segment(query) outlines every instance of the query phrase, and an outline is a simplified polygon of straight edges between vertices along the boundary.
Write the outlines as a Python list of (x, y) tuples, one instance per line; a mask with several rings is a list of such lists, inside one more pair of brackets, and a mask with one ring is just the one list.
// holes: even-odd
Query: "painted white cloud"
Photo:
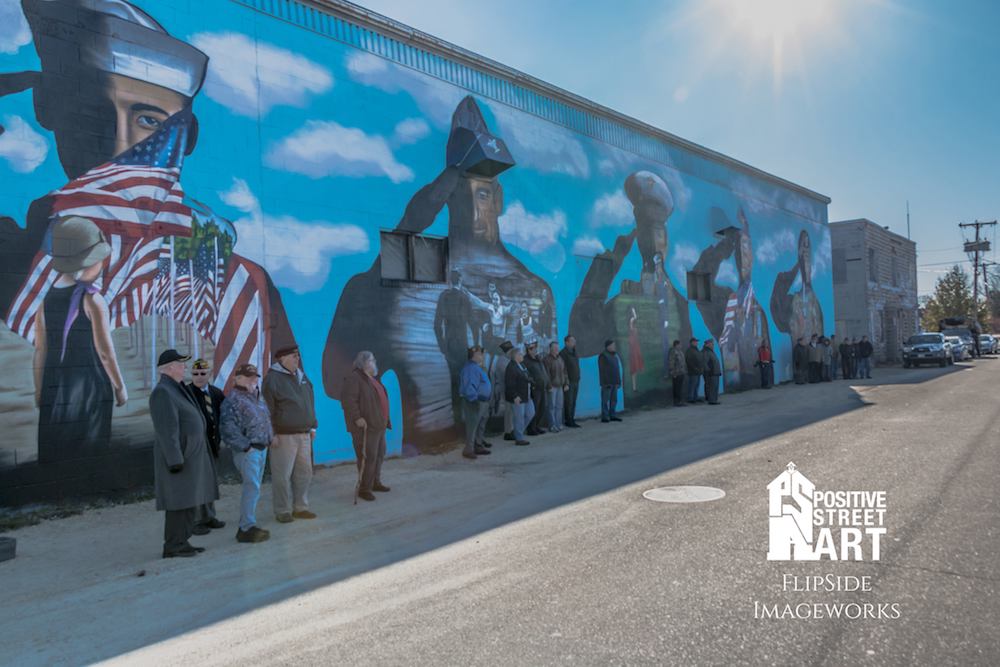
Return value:
[(391, 94), (403, 92), (411, 97), (430, 124), (441, 129), (449, 129), (454, 109), (467, 93), (456, 87), (449, 85), (425, 75), (406, 68), (369, 53), (356, 52), (349, 55), (346, 60), (346, 68), (351, 79), (366, 86), (370, 86)]
[(590, 213), (591, 227), (615, 227), (628, 226), (634, 224), (633, 206), (622, 190), (617, 190), (600, 197), (594, 204)]
[[(828, 229), (817, 224), (815, 227), (822, 229), (817, 233), (810, 234), (810, 238), (812, 242), (812, 265), (811, 276), (814, 280), (818, 275), (825, 272), (831, 270), (832, 258), (832, 248), (831, 235)], [(819, 243), (817, 243), (817, 236), (819, 236)]]
[(334, 78), (327, 68), (291, 51), (260, 41), (256, 41), (244, 34), (231, 32), (212, 33), (212, 32), (194, 34), (190, 39), (192, 44), (206, 53), (210, 58), (205, 85), (205, 94), (238, 114), (254, 117), (267, 114), (273, 107), (284, 105), (298, 107), (306, 106), (311, 96), (327, 92), (334, 85)]
[(505, 141), (514, 159), (520, 167), (536, 170), (541, 173), (559, 173), (579, 178), (588, 178), (590, 174), (590, 162), (580, 141), (567, 129), (534, 116), (497, 103), (487, 103), (498, 125), (492, 132)]
[(732, 257), (720, 263), (715, 279), (715, 282), (720, 285), (727, 286), (735, 289), (739, 287), (739, 277), (735, 262)]
[(6, 160), (12, 170), (19, 173), (28, 173), (33, 171), (44, 162), (48, 153), (48, 143), (45, 138), (34, 130), (23, 118), (13, 115), (6, 115), (3, 120), (5, 131), (0, 137), (0, 157)]
[(595, 256), (603, 253), (606, 249), (603, 244), (598, 238), (591, 236), (583, 236), (576, 238), (571, 249), (572, 255), (586, 257)]
[(323, 221), (304, 222), (287, 215), (271, 215), (263, 211), (258, 199), (244, 180), (234, 177), (231, 189), (219, 193), (224, 202), (247, 215), (234, 222), (238, 237), (236, 251), (266, 268), (276, 284), (301, 294), (317, 290), (326, 282), (334, 257), (367, 252), (370, 246), (368, 235), (361, 227), (351, 224), (334, 224)]
[(32, 41), (31, 33), (19, 3), (15, 0), (0, 0), (0, 54), (15, 54), (19, 49)]
[(393, 142), (398, 145), (406, 145), (415, 143), (428, 135), (430, 131), (428, 124), (422, 118), (409, 118), (401, 121), (395, 126), (393, 137)]
[(414, 178), (414, 172), (407, 166), (397, 161), (385, 138), (378, 135), (370, 135), (357, 128), (345, 127), (333, 121), (308, 121), (304, 126), (272, 147), (265, 156), (265, 163), (271, 167), (316, 178), (334, 175), (358, 177), (373, 176), (386, 176), (394, 183), (408, 182)]
[(755, 242), (755, 257), (758, 262), (765, 265), (772, 264), (778, 260), (781, 255), (788, 253), (797, 253), (797, 236), (789, 229), (785, 228), (774, 234), (766, 237), (761, 241)]
[(691, 243), (682, 242), (673, 244), (673, 250), (670, 261), (670, 267), (675, 277), (685, 277), (687, 272), (691, 270), (700, 258), (701, 253), (697, 247)]
[(565, 251), (559, 240), (567, 235), (567, 220), (564, 212), (557, 209), (548, 214), (537, 214), (527, 211), (521, 201), (513, 201), (499, 218), (501, 238), (504, 242), (526, 251), (547, 269), (554, 272), (560, 270), (565, 262)]

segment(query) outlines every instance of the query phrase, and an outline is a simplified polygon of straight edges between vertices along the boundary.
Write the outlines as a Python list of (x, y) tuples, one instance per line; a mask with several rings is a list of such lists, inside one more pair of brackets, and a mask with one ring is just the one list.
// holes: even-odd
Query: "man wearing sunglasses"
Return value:
[[(216, 481), (221, 438), (220, 433), (220, 422), (221, 406), (225, 396), (222, 390), (210, 383), (211, 365), (207, 360), (198, 358), (192, 365), (191, 375), (192, 381), (186, 387), (200, 408), (205, 418), (207, 440), (211, 454), (211, 462)], [(214, 502), (196, 507), (193, 535), (207, 535), (211, 529), (222, 529), (226, 523), (216, 518)]]

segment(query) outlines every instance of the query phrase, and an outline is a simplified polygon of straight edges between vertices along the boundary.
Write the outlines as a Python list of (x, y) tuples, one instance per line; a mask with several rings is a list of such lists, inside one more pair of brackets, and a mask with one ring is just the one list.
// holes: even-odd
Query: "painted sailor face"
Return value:
[(811, 284), (811, 243), (807, 232), (803, 230), (800, 234), (798, 248), (798, 256), (803, 283), (807, 285)]
[(465, 179), (470, 190), (473, 204), (473, 212), (472, 228), (474, 238), (490, 242), (496, 242), (499, 237), (499, 230), (498, 219), (502, 205), (502, 190), (495, 179), (490, 179), (467, 176)]
[(740, 233), (739, 244), (739, 265), (741, 282), (747, 282), (751, 279), (753, 259), (752, 245), (749, 233), (745, 231)]
[(156, 132), (169, 117), (181, 111), (188, 103), (187, 98), (177, 92), (149, 83), (132, 79), (116, 74), (107, 74), (108, 82), (107, 92), (114, 110), (116, 126), (114, 155), (118, 155), (144, 140)]

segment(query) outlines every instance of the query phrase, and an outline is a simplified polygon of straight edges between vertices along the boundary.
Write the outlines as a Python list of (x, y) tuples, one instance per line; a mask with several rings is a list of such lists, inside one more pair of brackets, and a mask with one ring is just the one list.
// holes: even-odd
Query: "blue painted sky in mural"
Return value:
[[(466, 92), (281, 22), (271, 20), (256, 44), (248, 36), (258, 34), (260, 16), (232, 2), (213, 2), (212, 21), (195, 21), (191, 13), (171, 11), (167, 2), (138, 2), (175, 34), (203, 49), (211, 58), (209, 77), (194, 106), (202, 128), (197, 150), (185, 164), (183, 180), (186, 191), (233, 221), (239, 234), (238, 252), (265, 265), (279, 287), (311, 375), (318, 382), (322, 351), (339, 292), (352, 275), (368, 270), (378, 250), (377, 229), (395, 226), (412, 195), (442, 170), (451, 112)], [(709, 207), (720, 206), (735, 224), (737, 209), (743, 205), (754, 233), (754, 281), (759, 301), (767, 305), (775, 275), (794, 266), (798, 224), (814, 232), (814, 248), (828, 243), (828, 235), (808, 222), (815, 217), (808, 201), (791, 201), (792, 215), (763, 204), (779, 195), (773, 188), (705, 162), (697, 175), (652, 163), (491, 101), (481, 103), (489, 127), (506, 141), (519, 165), (500, 177), (506, 193), (501, 235), (512, 253), (553, 286), (560, 332), (564, 334), (572, 304), (589, 260), (579, 258), (607, 248), (634, 225), (631, 206), (621, 190), (625, 175), (640, 169), (652, 169), (669, 183), (677, 207), (669, 223), (671, 242), (667, 264), (670, 277), (683, 294), (686, 290), (685, 275), (705, 248), (718, 240), (707, 223)], [(31, 200), (66, 182), (47, 133), (35, 123), (29, 93), (2, 99), (0, 114), (8, 131), (0, 144), (0, 181), (19, 185), (0, 190), (0, 212), (22, 219)], [(38, 58), (20, 31), (11, 0), (0, 0), (4, 28), (0, 35), (0, 67), (5, 71), (36, 68)], [(634, 249), (610, 292), (616, 294), (622, 278), (638, 279), (641, 259)], [(341, 429), (336, 403), (322, 395), (321, 417), (334, 429)], [(731, 260), (722, 265), (718, 283), (736, 285), (736, 267)], [(827, 305), (832, 301), (829, 278), (816, 284), (818, 298)], [(427, 233), (446, 234), (448, 217), (443, 212)], [(693, 335), (703, 338), (709, 335), (692, 308)], [(824, 189), (790, 170), (773, 168), (781, 175)], [(690, 137), (728, 152), (724, 142), (706, 141), (697, 135)], [(595, 94), (596, 98), (628, 112), (628, 106)], [(813, 274), (828, 274), (830, 267), (816, 261)], [(658, 123), (684, 136), (685, 132), (667, 123)], [(693, 158), (677, 153), (677, 165)]]
[[(984, 0), (944, 3), (931, 0), (844, 0), (791, 3), (787, 0), (685, 0), (656, 3), (634, 0), (613, 3), (515, 0), (500, 3), (477, 0), (367, 0), (365, 6), (667, 130), (831, 196), (830, 220), (867, 217), (906, 235), (905, 203), (910, 200), (912, 236), (918, 242), (921, 294), (930, 291), (945, 262), (964, 261), (957, 222), (1000, 217), (997, 158), (1000, 153), (1000, 96), (991, 82), (1000, 78), (1000, 47), (995, 28), (1000, 22), (1000, 3)], [(801, 38), (787, 37), (780, 87), (776, 87), (766, 27), (730, 25), (734, 5), (777, 7), (790, 4), (828, 5), (802, 17)]]

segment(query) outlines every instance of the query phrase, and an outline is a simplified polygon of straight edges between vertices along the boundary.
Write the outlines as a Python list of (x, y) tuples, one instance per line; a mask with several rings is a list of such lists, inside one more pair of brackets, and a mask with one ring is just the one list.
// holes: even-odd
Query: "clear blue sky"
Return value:
[[(679, 135), (830, 196), (830, 220), (865, 217), (905, 235), (905, 202), (910, 200), (912, 237), (918, 242), (919, 293), (929, 293), (948, 262), (965, 261), (957, 222), (1000, 218), (1000, 32), (1000, 2), (960, 0), (679, 0), (674, 2), (534, 0), (362, 0), (368, 8)], [(775, 43), (782, 43), (781, 58), (774, 59)]]

